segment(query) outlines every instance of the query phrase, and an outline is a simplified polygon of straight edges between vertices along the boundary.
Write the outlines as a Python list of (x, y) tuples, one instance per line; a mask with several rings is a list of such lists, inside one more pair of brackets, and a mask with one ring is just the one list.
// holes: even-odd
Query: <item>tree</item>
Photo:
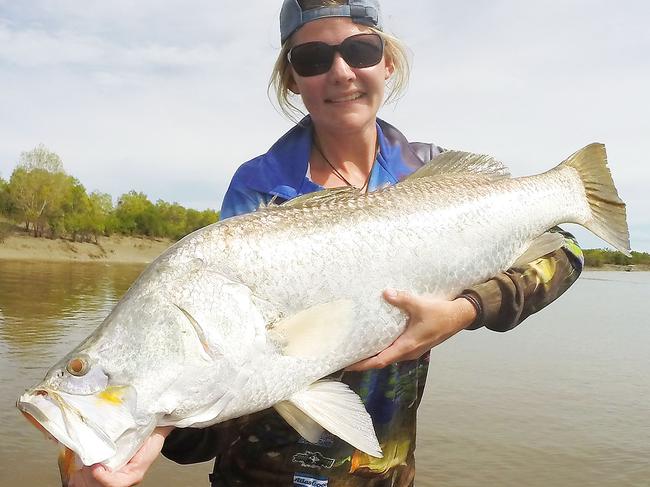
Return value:
[(182, 206), (177, 203), (168, 203), (162, 200), (158, 200), (156, 204), (156, 208), (160, 220), (163, 224), (162, 233), (156, 236), (162, 236), (174, 239), (178, 239), (185, 235), (186, 221), (186, 216), (187, 210)]
[(21, 153), (18, 167), (21, 167), (28, 171), (37, 170), (42, 170), (51, 173), (62, 173), (64, 172), (62, 160), (56, 153), (50, 151), (41, 143), (31, 151), (23, 152)]
[(42, 236), (47, 224), (53, 224), (57, 218), (62, 217), (62, 205), (65, 199), (66, 191), (69, 181), (68, 177), (62, 172), (53, 173), (43, 169), (29, 169), (19, 166), (13, 172), (8, 186), (10, 198), (15, 210), (15, 217), (25, 222), (26, 231), (32, 229), (35, 236)]
[(82, 241), (88, 240), (90, 221), (89, 223), (90, 201), (85, 188), (76, 178), (70, 177), (68, 191), (66, 191), (65, 200), (63, 204), (63, 224), (65, 232), (69, 234), (73, 241), (77, 241), (77, 237)]
[(59, 156), (41, 144), (32, 150), (21, 154), (19, 163), (11, 176), (8, 186), (8, 193), (14, 217), (25, 222), (25, 228), (29, 231), (31, 226), (35, 236), (42, 236), (45, 229), (48, 225), (52, 234), (63, 229), (63, 216), (62, 207), (70, 181), (63, 169), (63, 165)]
[(202, 211), (191, 209), (187, 209), (186, 216), (186, 220), (185, 235), (206, 226), (219, 221), (220, 217), (219, 212), (209, 209)]
[(8, 190), (8, 184), (5, 180), (0, 177), (0, 215), (8, 216), (10, 212), (10, 202)]
[(150, 231), (153, 224), (151, 220), (153, 204), (148, 200), (147, 196), (143, 193), (132, 190), (119, 198), (115, 212), (117, 220), (117, 230), (121, 233), (130, 235), (139, 234), (143, 234), (148, 235), (147, 231)]
[(96, 244), (98, 241), (98, 235), (106, 234), (111, 231), (113, 208), (112, 199), (110, 194), (94, 191), (89, 196), (88, 226), (88, 230), (93, 236)]

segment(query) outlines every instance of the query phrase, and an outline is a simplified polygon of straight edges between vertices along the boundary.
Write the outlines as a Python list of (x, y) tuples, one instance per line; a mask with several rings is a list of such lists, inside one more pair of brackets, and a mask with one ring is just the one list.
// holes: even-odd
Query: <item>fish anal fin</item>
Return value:
[(383, 455), (375, 433), (371, 417), (367, 412), (359, 396), (343, 383), (330, 380), (320, 380), (311, 385), (307, 389), (292, 396), (289, 401), (295, 408), (290, 408), (282, 405), (279, 411), (300, 434), (311, 436), (308, 440), (316, 439), (316, 429), (313, 423), (317, 424), (348, 443), (357, 449), (380, 459)]
[(269, 331), (270, 338), (280, 347), (285, 355), (302, 358), (309, 358), (322, 356), (332, 351), (352, 331), (354, 324), (354, 312), (353, 301), (341, 299), (313, 306), (281, 320), (273, 325)]
[(502, 179), (510, 177), (508, 169), (500, 162), (489, 156), (457, 151), (446, 151), (434, 158), (415, 172), (407, 177), (405, 181), (413, 180), (426, 177), (438, 177), (454, 175), (463, 175), (486, 178), (492, 180)]
[(304, 438), (308, 441), (314, 444), (318, 442), (323, 432), (324, 428), (316, 422), (290, 401), (284, 401), (273, 406), (276, 410), (285, 420), (291, 426)]
[(530, 263), (562, 247), (565, 241), (564, 237), (561, 233), (553, 232), (546, 232), (534, 240), (519, 258), (515, 262), (511, 267), (520, 267)]

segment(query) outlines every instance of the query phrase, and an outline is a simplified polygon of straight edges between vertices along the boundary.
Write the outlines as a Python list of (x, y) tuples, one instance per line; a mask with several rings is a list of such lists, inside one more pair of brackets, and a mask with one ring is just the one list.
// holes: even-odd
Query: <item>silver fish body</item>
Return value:
[(593, 143), (559, 166), (541, 175), (512, 179), (490, 157), (448, 152), (401, 183), (367, 195), (347, 189), (327, 191), (214, 224), (191, 234), (165, 252), (141, 276), (97, 331), (54, 366), (44, 381), (19, 398), (18, 406), (88, 464), (102, 462), (114, 468), (124, 465), (156, 425), (205, 426), (274, 406), (306, 439), (317, 439), (321, 425), (368, 454), (381, 455), (370, 421), (357, 396), (346, 388), (321, 378), (384, 349), (403, 331), (407, 317), (383, 301), (381, 291), (390, 287), (448, 299), (510, 267), (519, 258), (538, 257), (562, 244), (545, 231), (563, 222), (581, 223), (626, 252), (629, 247), (624, 209), (606, 168), (604, 146)]

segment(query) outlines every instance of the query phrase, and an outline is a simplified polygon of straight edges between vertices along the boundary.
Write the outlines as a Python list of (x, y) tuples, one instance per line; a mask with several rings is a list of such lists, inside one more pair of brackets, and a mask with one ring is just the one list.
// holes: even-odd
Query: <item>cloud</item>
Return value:
[(53, 32), (31, 29), (22, 30), (12, 29), (5, 25), (0, 25), (0, 63), (19, 68), (42, 69), (72, 69), (76, 67), (92, 71), (102, 70), (114, 72), (151, 71), (166, 69), (171, 71), (179, 69), (203, 70), (216, 66), (223, 55), (223, 49), (203, 44), (186, 47), (171, 45), (152, 44), (129, 46), (113, 43), (97, 37), (83, 36), (69, 31)]
[[(7, 177), (21, 152), (43, 142), (62, 157), (66, 168), (88, 187), (117, 195), (134, 188), (150, 196), (197, 207), (218, 206), (236, 166), (264, 151), (291, 125), (270, 104), (265, 88), (279, 47), (278, 26), (279, 0), (165, 2), (156, 0), (126, 1), (29, 0), (22, 2), (0, 0), (0, 173)], [(492, 154), (507, 163), (516, 176), (544, 171), (593, 139), (607, 143), (613, 174), (628, 205), (634, 245), (650, 250), (647, 184), (650, 172), (643, 149), (650, 125), (643, 107), (650, 105), (650, 59), (650, 38), (645, 21), (650, 15), (650, 4), (636, 0), (616, 8), (604, 0), (553, 0), (541, 6), (513, 0), (472, 0), (465, 2), (418, 0), (383, 0), (385, 24), (413, 49), (414, 64), (410, 88), (399, 104), (382, 109), (381, 115), (402, 130), (412, 140), (431, 141), (447, 147)]]

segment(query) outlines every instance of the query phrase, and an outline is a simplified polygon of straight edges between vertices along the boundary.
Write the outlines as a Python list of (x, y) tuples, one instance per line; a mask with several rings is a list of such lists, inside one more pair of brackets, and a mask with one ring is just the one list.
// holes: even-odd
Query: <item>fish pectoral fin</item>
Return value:
[(353, 330), (355, 317), (353, 301), (343, 299), (313, 306), (284, 319), (273, 325), (269, 332), (270, 339), (281, 347), (283, 353), (289, 356), (303, 358), (321, 357), (327, 354), (337, 347)]
[(234, 379), (231, 385), (224, 389), (222, 394), (217, 398), (215, 402), (204, 407), (196, 411), (189, 416), (175, 412), (162, 417), (159, 421), (159, 426), (173, 426), (181, 428), (190, 427), (205, 427), (214, 424), (221, 413), (237, 396), (238, 392), (245, 389), (250, 378), (250, 374), (243, 370), (241, 370)]
[(359, 396), (343, 383), (330, 380), (320, 380), (311, 385), (307, 389), (296, 394), (289, 400), (274, 406), (280, 415), (306, 439), (311, 442), (316, 443), (321, 433), (319, 426), (337, 436), (357, 449), (380, 459), (383, 455), (373, 427), (372, 421)]
[(500, 162), (489, 156), (457, 151), (445, 151), (404, 179), (406, 181), (427, 177), (437, 177), (455, 175), (466, 175), (479, 176), (491, 180), (496, 180), (510, 177), (508, 169)]
[(174, 306), (186, 317), (200, 344), (200, 349), (201, 357), (208, 362), (212, 362), (218, 358), (218, 354), (211, 349), (205, 332), (202, 327), (189, 311), (174, 303)]
[(234, 395), (230, 393), (226, 393), (212, 405), (198, 411), (190, 416), (184, 417), (180, 417), (173, 414), (173, 413), (162, 418), (159, 424), (161, 426), (174, 426), (178, 428), (195, 427), (199, 428), (213, 424), (215, 420), (234, 398)]
[(530, 245), (511, 267), (520, 267), (528, 264), (562, 247), (565, 241), (564, 237), (561, 233), (555, 232), (546, 232), (534, 240)]

